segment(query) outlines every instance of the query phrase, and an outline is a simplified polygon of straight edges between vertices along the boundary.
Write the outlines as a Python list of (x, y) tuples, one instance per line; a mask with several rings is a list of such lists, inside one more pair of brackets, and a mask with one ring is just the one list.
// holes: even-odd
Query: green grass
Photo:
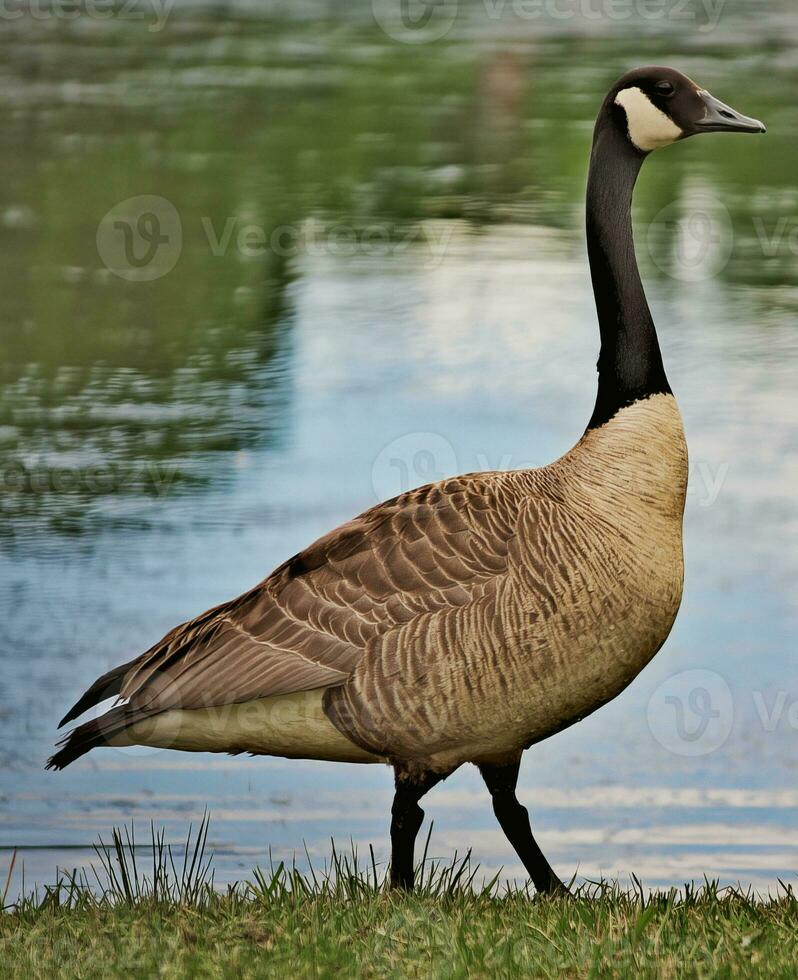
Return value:
[(604, 977), (795, 976), (798, 901), (789, 886), (781, 885), (777, 896), (765, 900), (714, 885), (650, 895), (604, 883), (583, 886), (573, 899), (534, 898), (527, 890), (501, 888), (496, 881), (481, 883), (467, 856), (448, 865), (424, 861), (416, 895), (391, 893), (373, 859), (360, 866), (357, 855), (334, 852), (324, 871), (305, 874), (281, 864), (265, 872), (256, 868), (252, 881), (220, 891), (214, 888), (210, 857), (206, 857), (207, 824), (205, 820), (177, 860), (161, 835), (152, 832), (151, 858), (143, 868), (130, 831), (115, 831), (111, 843), (97, 845), (99, 864), (89, 871), (63, 875), (54, 886), (22, 899), (0, 916), (0, 977), (258, 977), (265, 976), (467, 977)]

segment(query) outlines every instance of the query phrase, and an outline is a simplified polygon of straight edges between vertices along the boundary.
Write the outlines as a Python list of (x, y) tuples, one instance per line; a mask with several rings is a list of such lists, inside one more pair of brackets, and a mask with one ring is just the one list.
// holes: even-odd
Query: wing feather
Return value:
[(485, 588), (508, 569), (508, 551), (526, 493), (519, 473), (472, 474), (420, 488), (378, 506), (323, 537), (279, 567), (254, 589), (177, 627), (127, 667), (120, 683), (115, 673), (115, 691), (137, 711), (149, 714), (172, 708), (209, 707), (344, 683), (369, 645), (380, 638), (380, 648), (401, 670), (403, 638), (412, 635), (414, 619), (484, 601)]

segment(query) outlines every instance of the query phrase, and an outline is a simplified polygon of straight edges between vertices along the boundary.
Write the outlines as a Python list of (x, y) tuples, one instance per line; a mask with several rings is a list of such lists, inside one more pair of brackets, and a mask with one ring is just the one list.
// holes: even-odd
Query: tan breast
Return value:
[(622, 691), (662, 646), (671, 629), (681, 601), (683, 584), (682, 522), (687, 483), (688, 461), (681, 419), (674, 397), (658, 394), (622, 410), (604, 426), (589, 432), (554, 468), (562, 470), (561, 485), (566, 488), (563, 521), (558, 524), (563, 561), (560, 570), (556, 612), (541, 627), (534, 639), (547, 644), (546, 669), (534, 675), (543, 681), (532, 699), (536, 706), (530, 717), (529, 741), (536, 741), (583, 717)]
[(623, 409), (606, 424), (588, 432), (570, 452), (549, 467), (562, 472), (564, 485), (572, 492), (571, 502), (607, 519), (620, 530), (642, 543), (650, 538), (645, 529), (652, 520), (660, 530), (677, 528), (680, 537), (687, 482), (688, 458), (681, 417), (674, 396), (658, 394)]

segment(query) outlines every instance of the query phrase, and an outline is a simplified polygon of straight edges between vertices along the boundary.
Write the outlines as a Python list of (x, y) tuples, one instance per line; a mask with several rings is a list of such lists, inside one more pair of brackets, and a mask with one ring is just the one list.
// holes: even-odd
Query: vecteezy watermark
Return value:
[(411, 250), (422, 250), (433, 263), (439, 263), (443, 258), (454, 231), (454, 226), (443, 222), (421, 221), (406, 225), (375, 223), (357, 226), (343, 222), (324, 222), (312, 217), (294, 224), (282, 224), (269, 228), (263, 224), (246, 221), (238, 216), (228, 216), (222, 224), (216, 222), (204, 215), (199, 221), (212, 255), (222, 257), (232, 249), (243, 258), (257, 258), (267, 253), (290, 259), (301, 256), (362, 257), (382, 257), (402, 254)]
[(798, 217), (781, 215), (777, 220), (769, 225), (761, 216), (753, 216), (752, 222), (755, 235), (763, 255), (767, 258), (775, 258), (782, 255), (798, 256)]
[[(426, 264), (437, 265), (443, 260), (454, 231), (454, 224), (442, 221), (421, 221), (403, 224), (379, 223), (353, 224), (337, 221), (327, 222), (311, 217), (292, 224), (268, 225), (251, 221), (241, 215), (231, 215), (215, 222), (210, 216), (200, 216), (198, 232), (213, 257), (220, 258), (232, 253), (244, 260), (257, 259), (267, 254), (289, 259), (301, 257), (363, 258), (369, 259), (412, 254), (423, 257)], [(140, 195), (122, 201), (109, 210), (98, 225), (96, 240), (99, 257), (111, 272), (127, 281), (148, 282), (160, 278), (172, 270), (178, 261), (183, 247), (184, 227), (178, 211), (168, 199), (155, 195)]]
[(693, 757), (707, 755), (719, 749), (728, 739), (734, 723), (734, 701), (728, 684), (721, 675), (711, 670), (694, 669), (677, 673), (661, 683), (650, 697), (647, 708), (647, 722), (652, 735), (661, 746), (675, 755)]
[(408, 44), (422, 44), (441, 39), (447, 34), (455, 22), (458, 14), (459, 0), (372, 0), (372, 11), (376, 22), (389, 38)]
[(372, 0), (372, 9), (375, 21), (388, 37), (403, 43), (420, 44), (443, 39), (449, 32), (459, 16), (482, 17), (490, 21), (547, 21), (559, 26), (569, 21), (583, 20), (592, 22), (605, 21), (616, 23), (631, 21), (641, 24), (671, 22), (684, 26), (691, 25), (704, 34), (713, 31), (720, 21), (726, 0), (478, 0), (466, 2), (455, 0)]
[(754, 691), (752, 695), (754, 705), (760, 722), (764, 731), (770, 733), (775, 732), (786, 719), (787, 726), (794, 731), (798, 731), (798, 698), (791, 698), (790, 693), (784, 690), (779, 690), (769, 698), (761, 691)]
[(172, 10), (175, 0), (0, 0), (0, 20), (14, 21), (25, 17), (35, 21), (57, 20), (72, 21), (83, 18), (91, 20), (107, 20), (146, 21), (148, 31), (152, 33), (163, 29)]
[(0, 493), (11, 494), (39, 495), (69, 493), (92, 495), (102, 495), (145, 490), (149, 493), (160, 496), (167, 493), (178, 474), (178, 469), (173, 464), (153, 462), (132, 466), (109, 464), (79, 468), (54, 467), (33, 461), (28, 463), (11, 463), (0, 469)]
[(99, 223), (96, 236), (98, 254), (107, 268), (120, 278), (134, 282), (148, 282), (161, 278), (173, 269), (180, 256), (182, 247), (182, 223), (177, 209), (165, 198), (154, 195), (140, 195), (122, 201), (109, 210)]
[[(441, 434), (423, 431), (407, 433), (393, 440), (379, 452), (372, 465), (372, 486), (377, 500), (382, 501), (424, 484), (431, 483), (466, 472), (503, 471), (532, 468), (534, 464), (508, 452), (499, 454), (478, 452), (472, 454), (461, 463), (450, 441)], [(716, 503), (727, 481), (731, 465), (726, 462), (713, 463), (706, 460), (692, 460), (690, 464), (689, 494), (702, 508), (710, 507)]]
[(376, 458), (372, 467), (372, 485), (378, 501), (389, 499), (420, 485), (437, 481), (454, 475), (459, 472), (457, 456), (451, 444), (441, 435), (428, 432), (414, 432), (401, 436), (385, 446)]
[(381, 450), (375, 459), (372, 468), (372, 486), (378, 500), (385, 500), (427, 483), (433, 483), (466, 472), (507, 471), (513, 469), (527, 469), (531, 467), (529, 461), (519, 459), (511, 453), (495, 454), (476, 452), (469, 456), (462, 466), (451, 443), (441, 434), (423, 431), (407, 433), (395, 439)]
[(648, 227), (646, 241), (649, 252), (655, 264), (670, 277), (685, 282), (698, 282), (715, 277), (725, 269), (732, 255), (734, 244), (734, 231), (731, 217), (726, 207), (710, 193), (687, 205), (675, 201), (660, 210)]
[(730, 467), (728, 462), (713, 464), (706, 460), (690, 461), (690, 478), (688, 482), (688, 494), (697, 498), (700, 507), (711, 507), (717, 500), (726, 482)]

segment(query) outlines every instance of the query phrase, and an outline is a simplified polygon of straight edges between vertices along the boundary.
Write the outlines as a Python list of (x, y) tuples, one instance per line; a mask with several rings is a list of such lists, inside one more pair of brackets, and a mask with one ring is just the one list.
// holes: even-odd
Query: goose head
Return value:
[(632, 70), (619, 79), (608, 94), (605, 105), (613, 123), (619, 128), (638, 151), (646, 153), (690, 136), (708, 132), (764, 133), (767, 129), (759, 120), (743, 115), (719, 100), (679, 71), (667, 67), (649, 66)]

